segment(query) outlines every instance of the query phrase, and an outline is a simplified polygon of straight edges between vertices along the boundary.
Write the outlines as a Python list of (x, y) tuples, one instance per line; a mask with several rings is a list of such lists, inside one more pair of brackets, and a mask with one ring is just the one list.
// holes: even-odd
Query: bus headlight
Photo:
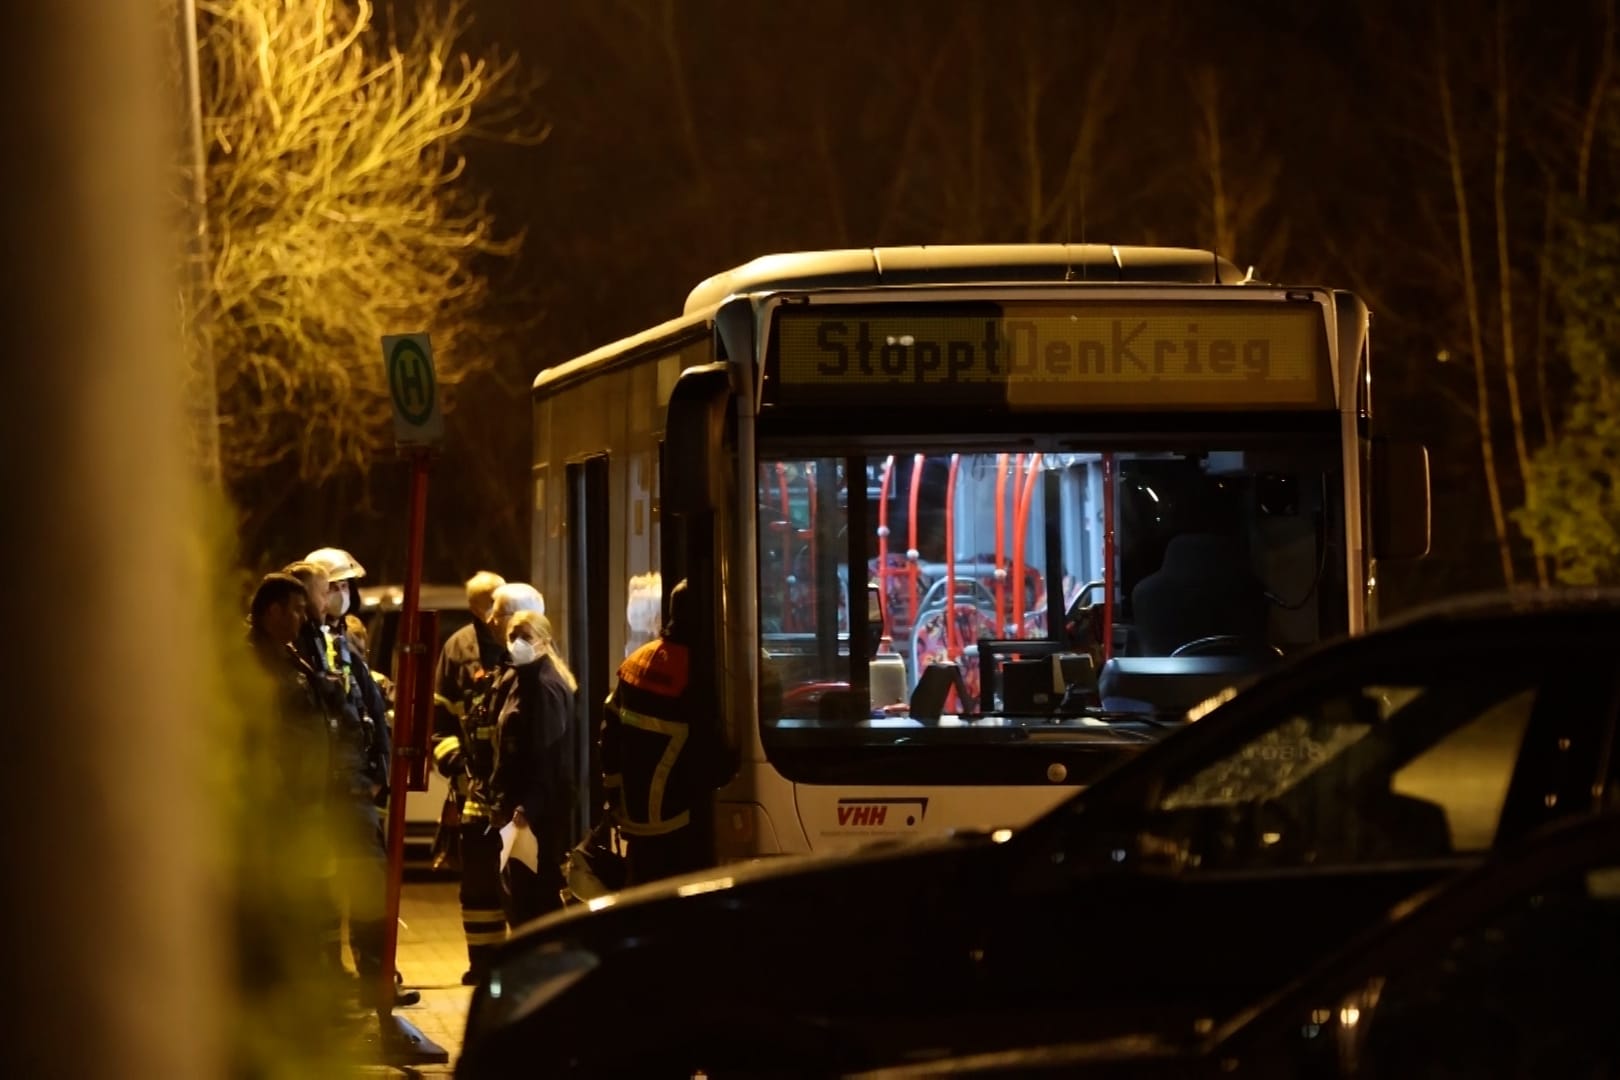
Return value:
[(504, 959), (492, 968), (471, 1024), (478, 1032), (486, 1032), (518, 1022), (560, 995), (599, 965), (599, 957), (583, 948), (553, 945)]

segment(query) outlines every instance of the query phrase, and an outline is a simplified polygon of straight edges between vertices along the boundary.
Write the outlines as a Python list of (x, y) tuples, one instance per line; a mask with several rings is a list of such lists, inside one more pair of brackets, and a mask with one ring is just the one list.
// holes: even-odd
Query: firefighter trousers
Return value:
[(501, 837), (486, 818), (464, 819), (461, 825), (461, 880), (459, 897), (471, 971), (477, 976), (484, 973), (496, 948), (506, 939), (506, 925), (500, 867)]
[(349, 922), (349, 933), (358, 975), (373, 982), (381, 971), (385, 922), (387, 858), (384, 830), (378, 809), (365, 793), (336, 797), (332, 803), (332, 831), (336, 848), (337, 884)]

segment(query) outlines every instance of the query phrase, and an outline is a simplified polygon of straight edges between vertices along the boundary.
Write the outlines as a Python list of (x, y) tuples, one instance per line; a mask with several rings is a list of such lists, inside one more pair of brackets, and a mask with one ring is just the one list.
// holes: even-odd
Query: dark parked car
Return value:
[(1389, 918), (1303, 978), (1233, 1016), (1175, 1029), (1145, 1031), (1092, 1043), (1062, 1043), (910, 1064), (858, 1074), (866, 1080), (902, 1080), (930, 1075), (994, 1077), (1079, 1075), (1086, 1078), (1327, 1077), (1596, 1077), (1620, 1075), (1620, 882), (1620, 815), (1607, 814), (1554, 824), (1478, 869), (1464, 873), (1398, 906)]
[(1456, 607), (1319, 649), (1215, 705), (1025, 830), (851, 855), (740, 866), (640, 888), (537, 923), (510, 941), (473, 1000), (459, 1073), (463, 1078), (679, 1068), (836, 1072), (1013, 1046), (1106, 1038), (1227, 1016), (1306, 971), (1404, 900), (1481, 861), (1495, 848), (1561, 818), (1592, 813), (1610, 776), (1620, 684), (1620, 605), (1611, 596)]

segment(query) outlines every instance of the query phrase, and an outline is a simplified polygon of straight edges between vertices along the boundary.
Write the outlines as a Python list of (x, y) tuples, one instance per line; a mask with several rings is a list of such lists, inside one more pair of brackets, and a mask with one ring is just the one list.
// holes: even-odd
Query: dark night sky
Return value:
[[(549, 298), (567, 297), (570, 311), (542, 334), (545, 361), (571, 354), (675, 313), (688, 287), (703, 276), (773, 249), (938, 241), (950, 214), (944, 197), (954, 180), (928, 148), (909, 160), (914, 174), (905, 198), (925, 214), (882, 213), (883, 189), (908, 158), (900, 149), (926, 66), (943, 56), (934, 86), (936, 126), (964, 137), (969, 37), (977, 38), (987, 90), (989, 167), (1011, 181), (1021, 170), (1015, 101), (1031, 53), (1046, 76), (1041, 151), (1055, 172), (1085, 101), (1082, 92), (1104, 34), (1119, 35), (1126, 58), (1108, 89), (1120, 112), (1098, 144), (1099, 172), (1084, 220), (1070, 223), (1071, 238), (1122, 242), (1205, 243), (1192, 220), (1194, 195), (1174, 188), (1195, 181), (1187, 72), (1203, 63), (1221, 71), (1237, 177), (1249, 150), (1284, 159), (1274, 202), (1294, 215), (1319, 213), (1317, 173), (1358, 166), (1353, 102), (1365, 92), (1368, 69), (1355, 61), (1366, 30), (1345, 5), (1260, 2), (1233, 4), (1018, 2), (990, 6), (923, 0), (876, 5), (845, 0), (778, 0), (770, 4), (679, 0), (674, 30), (706, 176), (699, 177), (683, 144), (666, 57), (648, 26), (626, 12), (652, 3), (475, 1), (475, 39), (517, 51), (540, 84), (533, 101), (553, 133), (540, 148), (478, 147), (472, 179), (493, 191), (502, 221), (529, 229), (524, 275)], [(1025, 240), (1016, 212), (990, 206), (973, 240)], [(812, 159), (817, 138), (830, 145), (831, 170)], [(1298, 271), (1315, 272), (1323, 260), (1301, 250)], [(832, 187), (842, 207), (841, 221), (828, 206)], [(979, 11), (978, 25), (964, 26), (964, 11)], [(926, 138), (939, 145), (952, 136), (938, 129)]]
[[(1466, 415), (1432, 394), (1434, 351), (1456, 339), (1454, 245), (1433, 89), (1435, 7), (1383, 0), (1362, 3), (1137, 3), (778, 0), (768, 3), (678, 0), (667, 28), (653, 0), (471, 0), (473, 47), (516, 50), (534, 87), (530, 101), (552, 133), (539, 147), (474, 144), (468, 179), (490, 194), (499, 222), (528, 235), (517, 263), (497, 268), (500, 320), (538, 320), (499, 359), (500, 378), (465, 388), (450, 436), (485, 444), (453, 451), (431, 509), (429, 575), (460, 578), (481, 563), (522, 575), (527, 557), (528, 384), (537, 370), (677, 314), (689, 288), (704, 277), (770, 251), (892, 243), (1066, 240), (1210, 246), (1208, 170), (1199, 163), (1200, 67), (1216, 74), (1225, 184), (1249, 205), (1231, 258), (1275, 279), (1353, 287), (1375, 307), (1374, 354), (1385, 416), (1437, 447), (1437, 484), (1450, 475), (1445, 568), (1429, 577), (1472, 584), (1478, 538), (1490, 528), (1468, 478), (1478, 459)], [(1588, 4), (1562, 5), (1566, 27), (1531, 4), (1510, 3), (1520, 117), (1509, 167), (1515, 181), (1545, 173), (1533, 110), (1591, 68)], [(1446, 1), (1469, 184), (1489, 182), (1487, 29), (1476, 5)], [(403, 560), (388, 508), (399, 504), (398, 467), (384, 466), (372, 479), (373, 511), (342, 517), (390, 572)], [(1064, 196), (1063, 171), (1078, 127), (1098, 115), (1084, 198)], [(1048, 214), (1030, 224), (1031, 145)], [(1533, 233), (1542, 202), (1537, 192), (1516, 218)], [(1031, 78), (1041, 97), (1037, 124), (1026, 125)], [(1454, 398), (1469, 390), (1453, 371)]]

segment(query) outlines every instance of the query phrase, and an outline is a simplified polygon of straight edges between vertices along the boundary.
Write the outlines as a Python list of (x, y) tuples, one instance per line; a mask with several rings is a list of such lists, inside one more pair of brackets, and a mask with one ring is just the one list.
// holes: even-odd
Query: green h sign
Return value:
[(393, 409), (396, 443), (402, 445), (436, 445), (443, 440), (444, 431), (429, 335), (425, 333), (383, 336), (382, 345), (389, 390)]

